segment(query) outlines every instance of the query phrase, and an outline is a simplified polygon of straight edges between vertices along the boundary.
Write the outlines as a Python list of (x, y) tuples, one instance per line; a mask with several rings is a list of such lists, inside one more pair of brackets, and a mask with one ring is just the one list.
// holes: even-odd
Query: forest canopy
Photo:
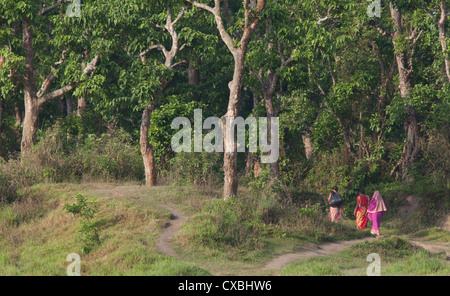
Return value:
[[(171, 182), (183, 182), (201, 185), (223, 186), (224, 199), (238, 195), (238, 187), (247, 184), (249, 179), (263, 178), (272, 184), (287, 184), (307, 190), (323, 192), (337, 185), (351, 193), (371, 184), (402, 182), (409, 183), (426, 178), (443, 185), (449, 185), (450, 75), (450, 2), (445, 0), (391, 0), (377, 1), (355, 0), (210, 0), (163, 1), (153, 0), (0, 0), (0, 156), (3, 160), (0, 178), (16, 178), (14, 182), (27, 185), (47, 179), (54, 181), (79, 180), (90, 178), (139, 180), (150, 186)], [(194, 127), (194, 112), (201, 108), (203, 118), (267, 118), (269, 134), (275, 127), (269, 119), (278, 118), (279, 158), (270, 164), (260, 161), (266, 155), (259, 143), (257, 152), (239, 152), (237, 147), (226, 146), (231, 133), (223, 133), (225, 152), (175, 153), (171, 147), (171, 139), (177, 131), (170, 126), (175, 118), (186, 117)]]

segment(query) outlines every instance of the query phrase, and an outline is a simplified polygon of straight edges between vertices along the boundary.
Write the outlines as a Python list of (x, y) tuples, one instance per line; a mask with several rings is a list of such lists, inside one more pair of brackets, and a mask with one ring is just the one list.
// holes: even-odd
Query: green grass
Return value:
[[(353, 220), (347, 218), (337, 224), (329, 222), (324, 214), (314, 208), (301, 206), (283, 210), (278, 204), (266, 199), (242, 199), (238, 201), (224, 201), (192, 187), (159, 186), (151, 188), (132, 183), (102, 184), (90, 183), (76, 184), (65, 183), (61, 184), (38, 184), (19, 193), (23, 198), (12, 204), (0, 206), (0, 275), (65, 275), (70, 262), (65, 261), (69, 253), (81, 254), (81, 275), (265, 275), (278, 274), (277, 270), (262, 270), (265, 263), (274, 256), (298, 251), (306, 244), (366, 237), (369, 231), (356, 230)], [(442, 255), (434, 255), (397, 237), (391, 237), (355, 245), (337, 254), (301, 260), (290, 264), (282, 271), (282, 275), (366, 275), (368, 253), (378, 253), (381, 257), (382, 275), (449, 275), (448, 261)], [(74, 203), (77, 192), (83, 194), (87, 199), (98, 203), (100, 209), (92, 221), (99, 230), (100, 242), (89, 254), (82, 254), (80, 240), (78, 236), (79, 218), (73, 217), (62, 208), (65, 203)], [(175, 238), (173, 247), (186, 262), (160, 254), (154, 246), (163, 226), (170, 220), (171, 214), (160, 205), (168, 205), (179, 209), (192, 218), (187, 221)], [(427, 229), (411, 234), (407, 238), (447, 245), (449, 241), (449, 233), (438, 229)], [(390, 219), (382, 221), (381, 231), (389, 236), (403, 234)]]
[(381, 275), (389, 276), (404, 275), (414, 276), (421, 275), (450, 275), (450, 268), (444, 256), (437, 254), (432, 254), (419, 247), (413, 245), (404, 239), (396, 237), (392, 237), (356, 244), (347, 249), (336, 254), (299, 260), (290, 264), (283, 269), (282, 274), (287, 276), (302, 275), (314, 276), (335, 275), (344, 275), (363, 276), (367, 274), (367, 269), (372, 262), (367, 262), (367, 256), (372, 253), (380, 255)]
[[(306, 211), (302, 208), (296, 206), (283, 208), (277, 203), (268, 201), (267, 198), (260, 198), (242, 197), (238, 199), (217, 200), (210, 203), (188, 221), (177, 235), (177, 241), (178, 249), (194, 259), (216, 262), (222, 260), (252, 262), (259, 264), (278, 254), (295, 251), (305, 244), (336, 240), (361, 238), (368, 235), (369, 232), (357, 231), (353, 221), (347, 220), (340, 223), (331, 223), (323, 213), (319, 212)], [(202, 258), (195, 258), (201, 249)]]
[(420, 241), (425, 241), (432, 242), (438, 244), (446, 244), (450, 243), (450, 232), (437, 228), (430, 228), (432, 229), (427, 229), (419, 231), (410, 235), (410, 238)]
[[(81, 254), (81, 275), (210, 275), (210, 273), (194, 264), (183, 262), (167, 256), (159, 254), (155, 246), (155, 240), (159, 236), (161, 228), (169, 219), (170, 214), (163, 209), (153, 206), (142, 206), (158, 202), (146, 194), (146, 201), (130, 197), (126, 194), (122, 196), (113, 196), (109, 190), (97, 190), (95, 185), (85, 186), (70, 184), (36, 185), (27, 193), (35, 200), (44, 195), (36, 210), (41, 214), (33, 214), (33, 209), (29, 208), (29, 215), (23, 217), (23, 201), (0, 208), (0, 229), (2, 233), (0, 237), (0, 275), (65, 275), (67, 267), (70, 263), (65, 260), (70, 253)], [(76, 194), (81, 192), (91, 201), (96, 201), (99, 205), (99, 210), (93, 221), (98, 228), (101, 243), (86, 255), (81, 252), (81, 243), (78, 237), (78, 219), (67, 213), (62, 208), (64, 204), (73, 202)]]

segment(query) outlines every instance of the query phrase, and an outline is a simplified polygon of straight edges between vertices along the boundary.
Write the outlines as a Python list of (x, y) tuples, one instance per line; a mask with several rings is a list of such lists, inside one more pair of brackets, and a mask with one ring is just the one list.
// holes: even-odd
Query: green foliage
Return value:
[(162, 173), (170, 180), (172, 180), (172, 185), (184, 185), (193, 184), (197, 186), (208, 186), (217, 187), (223, 179), (221, 160), (223, 156), (220, 154), (204, 152), (193, 153), (181, 152), (176, 154), (169, 162), (168, 170)]
[(170, 128), (172, 121), (177, 117), (186, 117), (191, 119), (191, 122), (193, 122), (194, 109), (201, 109), (206, 106), (201, 103), (193, 101), (188, 102), (186, 97), (174, 95), (166, 98), (167, 103), (163, 105), (152, 113), (151, 122), (149, 130), (149, 140), (155, 151), (154, 156), (159, 162), (163, 162), (173, 157), (174, 152), (170, 149), (172, 136), (179, 130)]
[(130, 135), (121, 130), (117, 130), (110, 134), (103, 134), (99, 137), (93, 134), (88, 135), (80, 142), (75, 135), (68, 133), (71, 128), (59, 123), (48, 129), (34, 149), (32, 153), (22, 156), (18, 159), (11, 159), (4, 164), (4, 168), (19, 187), (28, 186), (41, 182), (87, 181), (92, 180), (102, 181), (125, 180), (143, 180), (144, 170), (138, 148), (132, 144)]
[(4, 164), (0, 162), (0, 204), (4, 202), (11, 202), (15, 200), (18, 196), (17, 193), (17, 188), (18, 190), (17, 184), (15, 184), (13, 177), (5, 172), (3, 169)]
[(398, 275), (447, 275), (449, 270), (445, 263), (445, 259), (438, 255), (433, 254), (418, 247), (413, 245), (404, 239), (397, 237), (390, 237), (392, 238), (381, 239), (359, 243), (354, 245), (337, 254), (309, 258), (300, 260), (290, 264), (283, 269), (282, 275), (304, 275), (315, 276), (338, 275), (366, 275), (368, 264), (366, 260), (367, 256), (372, 253), (379, 254), (381, 261), (381, 276)]
[(77, 215), (81, 218), (79, 232), (80, 239), (82, 244), (81, 247), (83, 253), (87, 254), (91, 252), (94, 247), (100, 243), (100, 241), (97, 227), (95, 225), (92, 221), (99, 208), (96, 203), (88, 203), (86, 197), (81, 194), (77, 194), (75, 198), (76, 198), (76, 202), (72, 204), (65, 204), (63, 208), (69, 213), (75, 216)]

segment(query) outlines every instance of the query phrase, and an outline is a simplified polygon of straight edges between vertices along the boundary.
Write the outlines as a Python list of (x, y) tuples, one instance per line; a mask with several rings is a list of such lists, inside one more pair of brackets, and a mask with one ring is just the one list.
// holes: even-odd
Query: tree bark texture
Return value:
[[(420, 154), (420, 130), (418, 124), (418, 114), (414, 107), (407, 103), (405, 107), (406, 111), (406, 115), (403, 121), (404, 125), (404, 129), (406, 136), (406, 141), (404, 145), (404, 151), (402, 167), (402, 182), (408, 182), (412, 180), (408, 176), (411, 166), (415, 164)], [(412, 56), (408, 59), (406, 51), (396, 52), (396, 59), (399, 76), (399, 89), (401, 97), (407, 100), (411, 90), (412, 58)], [(403, 35), (403, 29), (402, 16), (399, 10), (390, 2), (390, 11), (393, 22), (396, 29), (391, 38), (395, 49), (396, 47), (396, 38), (401, 35)]]
[(146, 185), (149, 186), (155, 186), (157, 178), (156, 177), (156, 172), (154, 158), (154, 150), (153, 146), (149, 143), (149, 139), (148, 135), (150, 124), (151, 114), (154, 108), (148, 105), (143, 111), (141, 124), (140, 131), (140, 147), (144, 165)]

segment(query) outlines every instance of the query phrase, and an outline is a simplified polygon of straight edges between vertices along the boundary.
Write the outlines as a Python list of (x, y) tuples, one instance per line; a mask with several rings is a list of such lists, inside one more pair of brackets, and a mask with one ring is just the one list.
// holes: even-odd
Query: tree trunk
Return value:
[(78, 117), (82, 117), (83, 113), (84, 114), (87, 103), (87, 100), (85, 95), (81, 96), (83, 97), (78, 98), (77, 115)]
[[(52, 92), (48, 93), (51, 83), (55, 77), (54, 72), (57, 66), (63, 62), (65, 50), (62, 54), (63, 58), (55, 64), (50, 73), (44, 80), (38, 93), (36, 90), (35, 78), (36, 72), (34, 66), (34, 60), (35, 52), (33, 46), (33, 27), (30, 20), (25, 17), (22, 20), (22, 29), (23, 35), (22, 45), (25, 52), (25, 68), (21, 79), (23, 85), (25, 109), (25, 114), (23, 124), (23, 129), (21, 147), (22, 148), (21, 153), (24, 154), (30, 151), (35, 142), (38, 118), (40, 107), (46, 102), (57, 98), (72, 90), (78, 86), (78, 82), (72, 83)], [(100, 55), (96, 55), (92, 61), (84, 68), (82, 73), (86, 75), (95, 70)]]
[(244, 23), (244, 27), (238, 48), (224, 26), (221, 14), (220, 0), (215, 0), (215, 6), (214, 8), (202, 3), (195, 1), (188, 1), (193, 5), (211, 12), (214, 16), (217, 27), (222, 40), (232, 54), (234, 59), (234, 70), (233, 79), (229, 84), (230, 93), (229, 98), (229, 102), (226, 114), (222, 117), (223, 139), (225, 151), (224, 154), (224, 200), (237, 195), (238, 182), (237, 175), (237, 148), (236, 143), (230, 145), (235, 140), (230, 138), (226, 131), (227, 127), (226, 125), (227, 119), (233, 121), (238, 116), (239, 102), (239, 97), (242, 86), (245, 59), (250, 39), (256, 28), (263, 10), (266, 4), (265, 0), (258, 0), (255, 9), (249, 9), (248, 5), (248, 1), (244, 1), (245, 18)]
[[(267, 121), (268, 129), (267, 127), (268, 135), (272, 135), (271, 119), (277, 116), (276, 108), (273, 107), (273, 91), (265, 91), (267, 90), (263, 91), (264, 95), (265, 103), (267, 117)], [(274, 162), (269, 164), (270, 168), (270, 179), (273, 180), (278, 179), (280, 174), (279, 167), (279, 158)], [(275, 75), (272, 79), (271, 84), (276, 85), (277, 78), (275, 78), (276, 76)], [(271, 142), (274, 139), (270, 139)]]
[(445, 69), (448, 80), (449, 83), (450, 81), (450, 60), (449, 56), (447, 52), (447, 48), (445, 32), (445, 22), (448, 16), (447, 17), (447, 12), (445, 0), (441, 0), (440, 9), (441, 10), (441, 14), (440, 19), (438, 23), (439, 37), (441, 45), (442, 51), (444, 54), (444, 61)]
[[(248, 151), (247, 153), (246, 170), (245, 169), (246, 175), (249, 175), (253, 170), (254, 172), (254, 166), (258, 161), (259, 163), (259, 159), (254, 156), (252, 152)], [(259, 117), (256, 114), (257, 107), (259, 103), (259, 93), (257, 89), (253, 89), (253, 115), (257, 122)]]
[(30, 152), (34, 144), (35, 144), (37, 127), (39, 111), (39, 106), (36, 98), (33, 91), (26, 88), (24, 89), (25, 115), (23, 121), (23, 131), (21, 145), (21, 153), (24, 154)]
[(71, 96), (67, 96), (66, 99), (66, 115), (68, 116), (72, 115), (73, 111), (73, 98)]
[[(80, 118), (83, 116), (87, 103), (86, 95), (85, 94), (77, 99), (77, 117)], [(80, 143), (83, 139), (83, 135), (82, 132), (79, 132), (78, 136), (78, 140)]]
[[(417, 122), (418, 114), (416, 110), (409, 103), (405, 106), (407, 114), (403, 121), (404, 123), (404, 128), (406, 135), (406, 140), (404, 148), (404, 156), (402, 168), (402, 182), (408, 182), (412, 180), (408, 176), (409, 168), (416, 163), (420, 152), (420, 130)], [(407, 99), (411, 90), (411, 80), (412, 66), (408, 61), (406, 51), (396, 52), (396, 59), (399, 76), (399, 88), (401, 97)], [(391, 3), (390, 6), (391, 14), (396, 30), (393, 35), (392, 41), (395, 49), (397, 44), (395, 40), (400, 36), (403, 35), (402, 16), (398, 9)]]
[(254, 158), (253, 154), (249, 151), (247, 151), (246, 161), (245, 174), (246, 175), (250, 175), (253, 169), (254, 162)]
[(223, 197), (226, 199), (237, 195), (238, 184), (237, 171), (237, 147), (234, 139), (229, 138), (227, 131), (227, 118), (231, 123), (238, 116), (239, 98), (242, 84), (244, 69), (245, 52), (240, 49), (237, 49), (234, 55), (234, 62), (235, 60), (233, 79), (229, 84), (230, 91), (229, 102), (227, 112), (222, 118), (223, 128), (224, 146), (225, 150), (224, 155), (224, 163), (223, 167), (224, 171), (224, 190)]
[(14, 105), (14, 109), (16, 121), (15, 125), (18, 126), (22, 126), (24, 114), (20, 111), (20, 108), (16, 105)]
[(314, 157), (314, 146), (312, 141), (311, 136), (309, 132), (304, 132), (306, 133), (302, 134), (302, 140), (304, 144), (305, 148), (305, 155), (307, 160), (312, 160)]
[(58, 99), (58, 110), (62, 117), (65, 117), (66, 115), (66, 105), (65, 98), (63, 96)]
[(149, 142), (148, 133), (149, 131), (151, 114), (154, 108), (147, 106), (144, 110), (142, 116), (142, 120), (140, 130), (140, 143), (141, 153), (143, 160), (145, 171), (145, 178), (147, 186), (156, 186), (156, 173), (154, 159), (154, 150), (152, 146)]
[(26, 52), (25, 57), (24, 86), (24, 93), (25, 115), (23, 121), (23, 129), (21, 145), (21, 153), (24, 154), (31, 150), (35, 142), (39, 110), (38, 100), (36, 95), (35, 80), (34, 76), (35, 72), (33, 64), (34, 53), (32, 41), (33, 37), (33, 32), (29, 19), (25, 18), (22, 20), (23, 40), (23, 46)]
[(1, 135), (2, 127), (2, 116), (3, 112), (2, 101), (0, 97), (0, 133)]
[[(189, 85), (193, 85), (196, 86), (200, 85), (200, 72), (198, 68), (191, 63), (190, 62), (187, 70), (188, 76), (188, 81)], [(199, 60), (200, 59), (197, 59), (197, 63)]]
[(404, 129), (407, 137), (404, 149), (405, 151), (403, 164), (402, 177), (402, 182), (409, 182), (414, 180), (408, 176), (409, 168), (416, 163), (420, 152), (420, 142), (419, 144), (420, 136), (420, 131), (417, 123), (417, 119), (418, 115), (416, 110), (411, 106), (407, 106), (407, 115), (404, 121)]

